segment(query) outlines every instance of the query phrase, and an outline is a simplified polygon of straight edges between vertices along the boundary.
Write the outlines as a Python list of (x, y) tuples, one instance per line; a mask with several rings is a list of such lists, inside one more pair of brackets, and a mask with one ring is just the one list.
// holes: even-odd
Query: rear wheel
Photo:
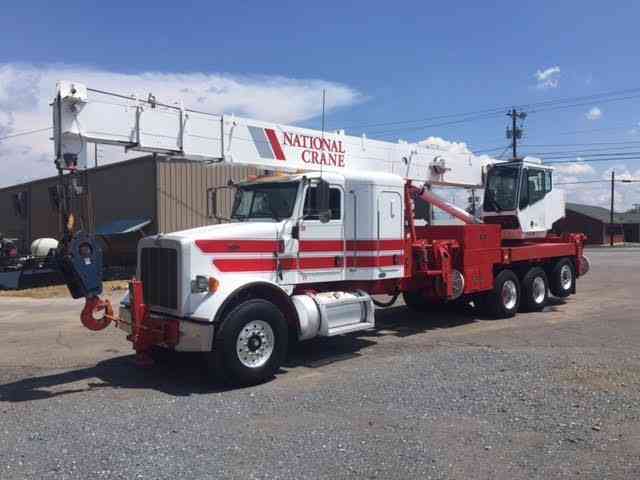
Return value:
[(253, 385), (264, 381), (272, 377), (282, 365), (286, 354), (288, 339), (288, 331), (287, 324), (280, 310), (270, 302), (260, 299), (254, 299), (242, 303), (232, 310), (216, 334), (212, 355), (215, 362), (216, 373), (227, 383), (237, 385)]
[(512, 270), (502, 270), (496, 277), (494, 281), (494, 288), (483, 300), (483, 305), (486, 309), (487, 313), (497, 318), (506, 318), (513, 317), (516, 313), (519, 307), (521, 290), (518, 278)]
[(568, 258), (563, 258), (554, 265), (550, 275), (550, 285), (551, 291), (555, 296), (563, 298), (568, 296), (573, 292), (575, 285), (575, 269), (572, 262)]
[(545, 307), (548, 301), (548, 283), (547, 276), (543, 269), (538, 267), (533, 267), (524, 275), (522, 282), (522, 309), (525, 311), (540, 311)]

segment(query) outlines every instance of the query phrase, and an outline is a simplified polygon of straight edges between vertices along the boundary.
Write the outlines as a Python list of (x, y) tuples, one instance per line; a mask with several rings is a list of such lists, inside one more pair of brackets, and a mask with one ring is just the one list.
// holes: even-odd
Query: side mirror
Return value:
[(324, 179), (320, 179), (317, 186), (316, 195), (316, 202), (318, 213), (319, 219), (321, 223), (325, 223), (329, 222), (331, 218), (330, 201), (330, 187), (328, 182)]
[(318, 215), (319, 217), (319, 221), (322, 223), (327, 223), (330, 221), (331, 217), (331, 210), (321, 210)]
[(229, 206), (233, 204), (233, 200), (232, 191), (235, 187), (235, 185), (224, 185), (222, 186), (208, 188), (206, 192), (206, 198), (207, 202), (206, 209), (207, 209), (206, 214), (209, 219), (214, 219), (220, 221), (229, 221), (226, 215), (230, 215)]

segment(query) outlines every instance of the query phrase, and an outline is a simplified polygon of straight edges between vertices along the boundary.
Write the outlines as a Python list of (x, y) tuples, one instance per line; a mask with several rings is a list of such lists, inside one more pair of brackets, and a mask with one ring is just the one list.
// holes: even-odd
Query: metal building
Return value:
[[(104, 242), (107, 264), (131, 264), (135, 259), (135, 250), (137, 242), (142, 236), (175, 231), (216, 223), (215, 219), (211, 217), (207, 199), (207, 189), (228, 184), (228, 180), (239, 181), (250, 175), (258, 175), (258, 170), (248, 166), (214, 165), (180, 159), (171, 159), (159, 156), (146, 156), (86, 170), (82, 181), (87, 193), (87, 217), (90, 224), (87, 229), (94, 230)], [(50, 189), (56, 185), (57, 177), (52, 177), (0, 189), (0, 231), (5, 237), (18, 239), (17, 245), (21, 253), (28, 253), (31, 242), (40, 237), (59, 237), (59, 217), (52, 204)], [(229, 214), (231, 207), (230, 190), (218, 203), (222, 215)]]
[(614, 213), (614, 221), (612, 224), (610, 210), (602, 207), (572, 203), (568, 202), (566, 205), (566, 216), (554, 224), (553, 230), (558, 233), (562, 233), (581, 232), (587, 234), (587, 244), (609, 244), (613, 234), (613, 243), (621, 243), (633, 240), (626, 240), (626, 235), (625, 222), (619, 213)]

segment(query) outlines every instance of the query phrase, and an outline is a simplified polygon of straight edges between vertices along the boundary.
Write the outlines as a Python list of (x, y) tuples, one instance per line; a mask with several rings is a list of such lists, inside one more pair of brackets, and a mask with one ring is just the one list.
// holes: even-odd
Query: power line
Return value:
[(625, 130), (635, 128), (629, 125), (624, 127), (612, 127), (592, 129), (579, 130), (562, 132), (557, 133), (556, 135), (570, 135), (586, 133), (591, 133), (595, 132), (608, 131)]
[[(640, 98), (640, 88), (631, 88), (581, 96), (558, 98), (545, 101), (516, 105), (511, 108), (526, 109), (531, 113), (550, 111), (566, 108), (573, 108), (594, 103), (594, 102), (605, 103), (630, 99), (635, 98)], [(450, 118), (465, 117), (464, 119), (457, 120), (440, 124), (409, 127), (399, 131), (404, 131), (410, 129), (417, 129), (454, 124), (473, 120), (477, 117), (482, 119), (496, 117), (510, 107), (503, 107), (489, 108), (475, 111), (458, 113), (411, 119), (406, 119), (388, 122), (382, 122), (354, 125), (350, 125), (340, 128), (351, 129), (358, 129), (372, 127), (402, 125)], [(396, 130), (372, 132), (370, 133), (393, 133), (399, 130), (395, 129)]]
[(543, 160), (555, 160), (569, 158), (574, 158), (577, 162), (579, 157), (582, 160), (586, 159), (590, 159), (594, 157), (605, 157), (609, 158), (614, 157), (629, 156), (633, 156), (640, 155), (640, 151), (635, 151), (633, 152), (623, 152), (601, 153), (586, 153), (581, 155), (571, 154), (564, 155), (565, 152), (560, 152), (559, 151), (560, 155), (551, 155), (543, 157)]
[(550, 147), (548, 148), (559, 147), (585, 146), (606, 145), (625, 145), (630, 144), (639, 145), (640, 141), (623, 141), (621, 142), (600, 142), (578, 143), (551, 144), (528, 144), (529, 147), (541, 147), (545, 148)]
[[(555, 183), (555, 185), (571, 185), (580, 184), (603, 183), (610, 183), (611, 180), (603, 179), (597, 180), (587, 180), (583, 181), (565, 182)], [(640, 180), (632, 179), (619, 179), (617, 180), (613, 180), (617, 183), (636, 183), (640, 182)]]
[[(531, 110), (530, 113), (535, 113), (552, 111), (562, 109), (569, 108), (573, 108), (581, 106), (593, 105), (594, 101), (593, 101), (575, 103), (567, 105), (560, 105), (537, 109)], [(640, 98), (640, 94), (638, 95), (632, 95), (623, 97), (619, 97), (608, 99), (605, 98), (597, 101), (599, 104), (612, 102), (616, 101), (627, 100), (636, 98)]]
[[(543, 157), (561, 155), (590, 156), (594, 153), (591, 152), (609, 152), (612, 154), (628, 154), (631, 152), (622, 152), (614, 151), (609, 147), (602, 148), (595, 148), (580, 150), (567, 150), (545, 151), (530, 151), (526, 152), (526, 155), (531, 156), (538, 156)], [(640, 145), (631, 145), (625, 147), (623, 146), (619, 147), (615, 150), (623, 150), (636, 149), (640, 148)]]
[(26, 135), (47, 131), (52, 129), (52, 127), (46, 127), (48, 128), (44, 128), (26, 131), (16, 133), (8, 135), (4, 137), (0, 138), (0, 141), (8, 139)]
[(375, 135), (386, 135), (394, 133), (402, 132), (423, 130), (429, 128), (453, 125), (478, 120), (501, 117), (503, 114), (502, 110), (501, 112), (492, 114), (472, 116), (440, 123), (429, 124), (395, 129), (374, 131), (368, 133)]
[(640, 160), (640, 156), (632, 156), (628, 157), (608, 158), (585, 159), (581, 160), (574, 159), (576, 160), (555, 160), (547, 161), (545, 160), (544, 164), (553, 164), (576, 163), (585, 163), (606, 162), (617, 161), (636, 160)]

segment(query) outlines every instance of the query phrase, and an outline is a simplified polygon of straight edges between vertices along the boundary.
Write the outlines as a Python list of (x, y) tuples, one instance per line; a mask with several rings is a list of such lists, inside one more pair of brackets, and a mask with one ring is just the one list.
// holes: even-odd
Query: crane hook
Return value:
[(87, 297), (86, 302), (81, 314), (81, 321), (84, 326), (90, 330), (95, 331), (102, 330), (108, 326), (114, 318), (113, 313), (113, 308), (109, 300), (103, 300), (99, 297), (96, 296), (92, 297)]

